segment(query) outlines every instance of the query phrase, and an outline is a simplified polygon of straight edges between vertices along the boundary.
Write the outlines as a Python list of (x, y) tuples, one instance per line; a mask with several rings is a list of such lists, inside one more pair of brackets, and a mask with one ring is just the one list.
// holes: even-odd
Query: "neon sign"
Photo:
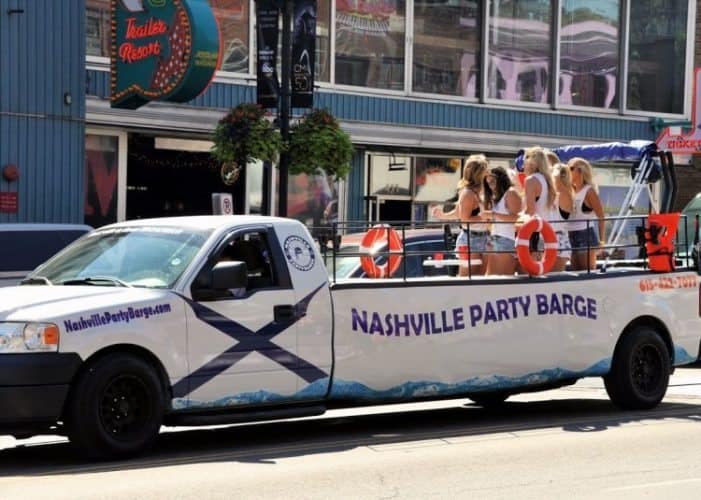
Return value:
[(186, 102), (193, 99), (207, 88), (220, 64), (220, 38), (216, 20), (207, 0), (111, 0), (111, 107), (135, 109), (153, 100), (163, 100), (175, 102)]

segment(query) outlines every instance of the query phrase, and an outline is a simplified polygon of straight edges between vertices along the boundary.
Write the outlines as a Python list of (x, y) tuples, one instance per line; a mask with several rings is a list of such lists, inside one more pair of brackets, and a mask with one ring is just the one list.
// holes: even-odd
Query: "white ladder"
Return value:
[[(649, 199), (652, 206), (652, 213), (659, 213), (659, 204), (656, 200), (653, 193), (648, 179), (652, 171), (655, 167), (654, 159), (649, 155), (645, 153), (642, 157), (636, 169), (632, 184), (625, 196), (617, 218), (613, 222), (613, 226), (607, 241), (606, 246), (608, 249), (615, 248), (624, 233), (625, 226), (629, 219), (628, 218), (635, 207), (641, 193), (647, 189)], [(601, 270), (605, 270), (611, 257), (609, 252)]]

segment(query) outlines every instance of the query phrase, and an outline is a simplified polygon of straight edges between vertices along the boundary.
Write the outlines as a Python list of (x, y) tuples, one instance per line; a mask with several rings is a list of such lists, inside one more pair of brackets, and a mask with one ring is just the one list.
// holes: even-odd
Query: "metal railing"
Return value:
[[(393, 221), (382, 224), (397, 232), (403, 244), (401, 250), (394, 251), (389, 249), (389, 230), (384, 240), (376, 240), (372, 253), (358, 249), (365, 233), (379, 223), (364, 221), (341, 221), (322, 227), (309, 227), (310, 231), (317, 242), (333, 282), (362, 275), (360, 257), (371, 255), (377, 265), (383, 265), (392, 256), (401, 256), (401, 262), (397, 270), (389, 278), (406, 280), (415, 276), (408, 276), (407, 264), (410, 257), (420, 257), (423, 265), (421, 276), (430, 276), (436, 273), (426, 271), (426, 267), (445, 268), (445, 277), (457, 275), (457, 269), (466, 260), (456, 255), (455, 242), (458, 233), (463, 227), (467, 230), (468, 260), (468, 278), (473, 278), (475, 263), (472, 254), (513, 254), (516, 259), (516, 250), (496, 250), (472, 251), (470, 227), (500, 224), (514, 225), (514, 223), (499, 221), (474, 223), (454, 221), (427, 222)], [(595, 269), (588, 265), (576, 271), (589, 273), (596, 272), (605, 272), (608, 268), (624, 266), (639, 269), (649, 269), (648, 257), (645, 250), (645, 233), (648, 215), (606, 217), (607, 234), (610, 234), (612, 226), (628, 225), (633, 224), (633, 231), (628, 232), (629, 241), (613, 243), (607, 240), (607, 245), (594, 246), (587, 239), (588, 245), (570, 249), (573, 253), (597, 250), (602, 252)], [(690, 241), (686, 223), (686, 216), (682, 215), (679, 223), (683, 234), (676, 232), (674, 247), (674, 261), (680, 267), (692, 267), (692, 260), (689, 250)], [(434, 242), (443, 239), (444, 243), (439, 250), (407, 250), (408, 244), (430, 241)], [(598, 219), (586, 219), (587, 232), (592, 227), (598, 236)], [(565, 222), (553, 221), (555, 229), (575, 220)], [(356, 259), (352, 265), (343, 259)], [(343, 269), (339, 269), (339, 262), (344, 262)], [(636, 257), (629, 257), (632, 252)], [(450, 232), (445, 231), (449, 226)]]

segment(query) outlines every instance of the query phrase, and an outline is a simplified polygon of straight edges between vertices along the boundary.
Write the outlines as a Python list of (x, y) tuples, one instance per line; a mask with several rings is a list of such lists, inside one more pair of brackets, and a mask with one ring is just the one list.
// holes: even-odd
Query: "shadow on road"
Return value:
[(701, 405), (666, 403), (651, 411), (639, 412), (620, 412), (606, 400), (570, 399), (530, 402), (508, 402), (498, 409), (488, 410), (471, 404), (439, 409), (424, 409), (347, 417), (326, 417), (304, 420), (240, 425), (214, 429), (195, 429), (161, 433), (153, 449), (143, 456), (127, 461), (92, 463), (77, 458), (68, 442), (20, 446), (0, 451), (0, 477), (19, 475), (35, 476), (90, 473), (216, 462), (232, 462), (274, 464), (281, 458), (336, 452), (357, 448), (402, 443), (408, 446), (413, 442), (520, 432), (538, 429), (559, 429), (569, 432), (591, 432), (602, 431), (631, 422), (685, 419), (701, 423)]

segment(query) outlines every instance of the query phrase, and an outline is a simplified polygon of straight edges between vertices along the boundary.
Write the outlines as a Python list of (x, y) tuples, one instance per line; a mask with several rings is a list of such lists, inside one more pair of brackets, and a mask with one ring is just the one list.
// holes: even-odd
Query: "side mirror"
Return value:
[(246, 263), (237, 261), (227, 261), (217, 263), (212, 270), (212, 276), (211, 287), (215, 290), (225, 290), (241, 288), (246, 288), (248, 283), (247, 267)]

